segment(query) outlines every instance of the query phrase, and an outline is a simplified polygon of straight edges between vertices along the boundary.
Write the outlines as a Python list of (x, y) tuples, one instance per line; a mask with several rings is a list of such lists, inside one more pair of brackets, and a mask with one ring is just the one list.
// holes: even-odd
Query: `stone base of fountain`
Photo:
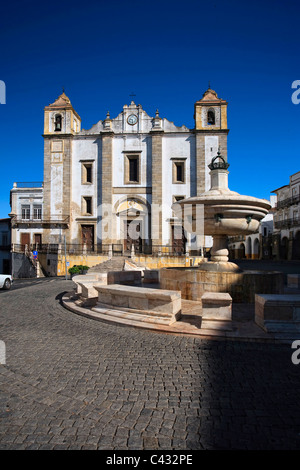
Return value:
[[(202, 295), (207, 292), (218, 292), (229, 293), (235, 303), (254, 303), (255, 299), (255, 294), (284, 294), (284, 274), (280, 272), (250, 271), (244, 271), (240, 270), (236, 271), (222, 271), (222, 263), (207, 262), (199, 265), (199, 267), (192, 268), (162, 268), (160, 271), (160, 289), (177, 290), (181, 291), (182, 299), (197, 301), (201, 301)], [(216, 263), (219, 269), (202, 269), (202, 266), (216, 268)], [(224, 263), (229, 265), (235, 263)]]

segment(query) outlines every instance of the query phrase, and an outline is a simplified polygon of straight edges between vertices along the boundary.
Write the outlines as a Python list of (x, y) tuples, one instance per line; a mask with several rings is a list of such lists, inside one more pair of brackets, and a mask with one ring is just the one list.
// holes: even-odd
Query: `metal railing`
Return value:
[(274, 220), (274, 226), (276, 229), (285, 228), (296, 226), (299, 226), (300, 224), (300, 217), (296, 217), (298, 218), (291, 218), (283, 220), (277, 220), (279, 221)]
[(53, 215), (50, 217), (43, 216), (40, 218), (29, 217), (29, 218), (22, 217), (22, 215), (16, 215), (12, 217), (11, 223), (12, 225), (19, 224), (46, 224), (50, 225), (55, 224), (68, 224), (70, 220), (70, 217), (65, 215)]
[(111, 245), (97, 244), (99, 245), (67, 244), (66, 245), (62, 244), (12, 244), (11, 249), (13, 252), (17, 252), (22, 253), (29, 252), (38, 251), (38, 253), (55, 254), (64, 254), (66, 248), (67, 254), (71, 255), (94, 254), (100, 254), (107, 255), (111, 252), (115, 256), (122, 255), (123, 253), (122, 245), (115, 244)]
[(277, 209), (281, 209), (292, 205), (297, 204), (300, 202), (300, 194), (289, 197), (282, 200), (277, 201), (276, 207)]
[[(22, 244), (11, 244), (11, 251), (19, 253), (38, 251), (38, 253), (55, 254), (63, 255), (66, 248), (66, 253), (69, 255), (82, 255), (87, 254), (121, 256), (125, 255), (129, 256), (131, 253), (131, 249), (124, 251), (122, 244), (98, 244), (94, 245), (74, 244), (66, 244), (63, 243), (59, 244), (30, 244), (26, 245)], [(146, 246), (135, 247), (134, 251), (135, 255), (144, 254), (144, 255), (161, 256), (185, 256), (187, 251), (183, 248), (170, 245), (144, 245)]]
[(182, 247), (178, 247), (170, 245), (152, 245), (151, 253), (148, 253), (157, 256), (185, 256), (186, 250)]

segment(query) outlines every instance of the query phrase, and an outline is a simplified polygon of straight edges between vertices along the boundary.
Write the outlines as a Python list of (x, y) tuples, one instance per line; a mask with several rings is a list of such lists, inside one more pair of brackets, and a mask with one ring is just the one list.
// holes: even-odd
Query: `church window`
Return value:
[(125, 158), (125, 174), (124, 172), (125, 180), (125, 184), (139, 183), (140, 181), (140, 156), (138, 155), (127, 155)]
[(215, 125), (215, 113), (213, 109), (209, 109), (207, 115), (207, 121), (208, 125)]
[(185, 162), (183, 161), (174, 161), (173, 164), (173, 183), (184, 183), (185, 181)]
[(85, 184), (92, 183), (93, 181), (93, 164), (91, 163), (83, 163), (82, 166), (82, 183)]
[(55, 117), (55, 131), (61, 131), (62, 127), (62, 118), (60, 114), (57, 114)]
[(139, 181), (138, 180), (138, 158), (136, 157), (134, 157), (129, 159), (129, 180), (135, 182)]
[(83, 197), (83, 213), (86, 215), (92, 215), (92, 197)]

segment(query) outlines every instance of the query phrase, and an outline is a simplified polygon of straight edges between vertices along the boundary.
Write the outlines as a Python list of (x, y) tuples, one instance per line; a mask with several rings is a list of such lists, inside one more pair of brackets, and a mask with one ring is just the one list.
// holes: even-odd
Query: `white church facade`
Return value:
[(208, 165), (219, 150), (227, 160), (227, 102), (217, 96), (216, 92), (209, 88), (194, 105), (194, 128), (179, 127), (156, 112), (155, 116), (149, 116), (143, 108), (132, 101), (129, 105), (125, 105), (118, 116), (112, 118), (108, 112), (106, 118), (97, 122), (89, 131), (82, 128), (80, 117), (73, 107), (69, 98), (63, 93), (51, 104), (44, 109), (44, 178), (42, 184), (34, 185), (15, 183), (11, 191), (12, 243), (21, 245), (48, 244), (60, 244), (65, 239), (68, 244), (83, 245), (92, 251), (112, 244), (120, 246), (124, 252), (134, 247), (137, 252), (150, 253), (156, 247), (169, 246), (183, 252), (191, 247), (191, 236), (183, 232), (172, 210), (172, 204), (180, 199), (200, 194), (210, 188), (210, 182)]

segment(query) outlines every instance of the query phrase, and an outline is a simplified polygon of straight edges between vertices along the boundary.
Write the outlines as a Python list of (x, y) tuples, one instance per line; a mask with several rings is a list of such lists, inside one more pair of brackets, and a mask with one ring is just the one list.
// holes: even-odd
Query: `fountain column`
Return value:
[(213, 238), (213, 245), (211, 249), (211, 261), (214, 262), (228, 262), (228, 256), (229, 254), (227, 246), (228, 246), (228, 240), (226, 235), (214, 235)]
[[(211, 191), (217, 190), (221, 194), (224, 192), (228, 192), (228, 173), (229, 175), (228, 169), (229, 165), (220, 154), (220, 152), (218, 152), (217, 156), (213, 159), (211, 163), (208, 167), (210, 168), (211, 186)], [(221, 234), (213, 234), (213, 245), (211, 249), (211, 262), (228, 262), (228, 239), (227, 235)], [(215, 224), (221, 224), (223, 214), (219, 213), (215, 215)]]

